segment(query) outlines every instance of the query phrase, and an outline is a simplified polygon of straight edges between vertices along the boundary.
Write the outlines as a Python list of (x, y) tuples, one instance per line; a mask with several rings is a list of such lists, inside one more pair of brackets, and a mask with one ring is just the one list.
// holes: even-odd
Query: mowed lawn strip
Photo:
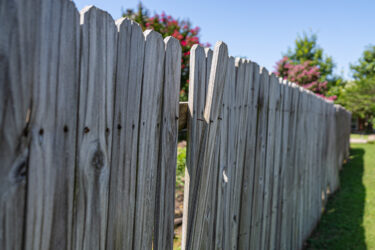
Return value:
[(312, 235), (307, 241), (306, 249), (338, 249), (342, 250), (349, 249), (375, 249), (375, 144), (351, 144), (351, 154), (349, 162), (344, 167), (340, 174), (341, 186), (339, 190), (333, 197), (329, 199), (326, 209), (318, 226)]

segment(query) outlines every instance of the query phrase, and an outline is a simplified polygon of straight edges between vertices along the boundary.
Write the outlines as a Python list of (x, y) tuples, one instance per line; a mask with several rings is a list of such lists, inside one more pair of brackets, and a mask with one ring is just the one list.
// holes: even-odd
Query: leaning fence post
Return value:
[(196, 181), (194, 186), (190, 195), (192, 195), (192, 200), (190, 206), (192, 211), (190, 211), (192, 217), (191, 227), (187, 229), (186, 249), (196, 249), (200, 247), (202, 237), (201, 232), (204, 214), (207, 205), (206, 202), (208, 198), (207, 195), (211, 176), (209, 175), (214, 145), (214, 141), (216, 137), (218, 122), (218, 116), (220, 112), (222, 98), (228, 59), (228, 54), (227, 47), (223, 42), (219, 42), (215, 45), (209, 82), (204, 111), (203, 132), (199, 145), (199, 152), (197, 164), (195, 167), (199, 173), (199, 174), (194, 175), (200, 177)]

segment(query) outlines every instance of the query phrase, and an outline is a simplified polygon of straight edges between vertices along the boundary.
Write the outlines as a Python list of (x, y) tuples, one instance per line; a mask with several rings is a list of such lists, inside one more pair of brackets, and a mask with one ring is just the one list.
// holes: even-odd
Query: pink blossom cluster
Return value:
[(276, 70), (275, 74), (278, 76), (295, 83), (305, 88), (310, 90), (316, 94), (326, 99), (335, 100), (337, 96), (326, 96), (328, 81), (320, 81), (320, 70), (318, 66), (313, 65), (313, 62), (308, 60), (300, 64), (295, 64), (291, 59), (285, 56), (276, 64)]

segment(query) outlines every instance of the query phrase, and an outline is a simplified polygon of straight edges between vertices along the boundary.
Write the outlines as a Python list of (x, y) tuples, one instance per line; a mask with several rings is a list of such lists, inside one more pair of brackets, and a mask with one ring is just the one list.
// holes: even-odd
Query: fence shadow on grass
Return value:
[(365, 206), (366, 191), (362, 182), (362, 178), (364, 171), (364, 158), (365, 150), (359, 148), (355, 148), (350, 150), (350, 159), (348, 163), (344, 165), (340, 175), (341, 186), (337, 193), (329, 199), (326, 209), (317, 228), (316, 228), (311, 237), (307, 240), (305, 249), (338, 249), (342, 250), (349, 249), (366, 249), (365, 236), (365, 231), (362, 225)]

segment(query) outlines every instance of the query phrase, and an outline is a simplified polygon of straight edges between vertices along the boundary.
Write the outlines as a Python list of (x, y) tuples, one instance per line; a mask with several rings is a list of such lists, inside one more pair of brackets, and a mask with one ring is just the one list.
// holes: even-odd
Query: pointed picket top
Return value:
[(207, 94), (206, 99), (206, 104), (204, 113), (204, 117), (207, 123), (217, 120), (219, 112), (221, 105), (219, 105), (222, 99), (222, 94), (224, 86), (228, 60), (228, 50), (227, 46), (224, 42), (220, 41), (215, 44), (210, 75)]

